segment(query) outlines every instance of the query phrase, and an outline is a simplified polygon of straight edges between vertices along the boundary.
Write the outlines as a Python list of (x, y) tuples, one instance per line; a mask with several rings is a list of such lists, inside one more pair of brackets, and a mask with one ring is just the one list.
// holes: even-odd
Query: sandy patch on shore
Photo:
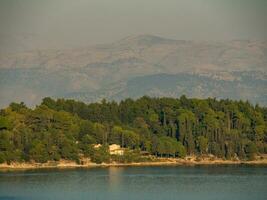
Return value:
[(188, 158), (184, 159), (172, 158), (158, 158), (153, 161), (146, 162), (130, 163), (115, 163), (117, 162), (105, 163), (97, 164), (92, 162), (91, 163), (89, 159), (81, 164), (77, 164), (76, 162), (72, 161), (65, 160), (55, 161), (50, 161), (46, 163), (19, 163), (15, 162), (8, 165), (7, 163), (0, 164), (0, 169), (12, 169), (16, 170), (23, 169), (28, 169), (51, 168), (81, 168), (100, 167), (123, 166), (163, 166), (174, 165), (172, 166), (178, 165), (176, 166), (183, 165), (237, 165), (241, 164), (256, 165), (267, 165), (267, 158), (266, 156), (262, 158), (257, 160), (249, 161), (231, 160), (215, 159), (209, 160), (211, 159), (204, 159)]

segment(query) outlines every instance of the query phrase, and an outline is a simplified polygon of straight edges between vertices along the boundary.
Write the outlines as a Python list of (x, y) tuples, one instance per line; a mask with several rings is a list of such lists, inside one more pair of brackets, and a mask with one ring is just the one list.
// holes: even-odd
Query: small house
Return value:
[(109, 145), (109, 151), (111, 155), (123, 155), (124, 153), (124, 148), (121, 148), (121, 146), (116, 144), (111, 144), (113, 145)]

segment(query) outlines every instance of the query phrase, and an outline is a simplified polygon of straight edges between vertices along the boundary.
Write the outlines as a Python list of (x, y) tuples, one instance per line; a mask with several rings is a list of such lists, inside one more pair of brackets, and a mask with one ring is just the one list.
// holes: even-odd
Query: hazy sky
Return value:
[(130, 35), (147, 34), (151, 34), (176, 39), (201, 40), (220, 40), (243, 39), (266, 39), (267, 35), (267, 0), (0, 0), (0, 40), (6, 44), (2, 48), (10, 46), (19, 42), (24, 39), (27, 42), (42, 48), (63, 47), (67, 47), (112, 42)]

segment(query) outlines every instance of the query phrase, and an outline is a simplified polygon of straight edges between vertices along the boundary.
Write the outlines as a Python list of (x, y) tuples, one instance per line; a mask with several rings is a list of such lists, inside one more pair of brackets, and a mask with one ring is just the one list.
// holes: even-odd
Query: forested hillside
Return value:
[[(267, 152), (267, 107), (252, 106), (249, 102), (225, 100), (208, 99), (204, 100), (196, 99), (189, 99), (183, 96), (179, 99), (169, 98), (153, 98), (145, 96), (136, 100), (126, 99), (118, 103), (104, 100), (100, 103), (86, 104), (82, 102), (71, 100), (45, 98), (41, 104), (34, 109), (27, 108), (23, 103), (12, 103), (0, 112), (0, 162), (25, 161), (47, 162), (49, 160), (58, 160), (63, 159), (79, 161), (80, 157), (89, 157), (95, 162), (109, 161), (107, 144), (118, 144), (135, 152), (145, 151), (157, 156), (172, 157), (184, 157), (188, 155), (197, 155), (212, 154), (220, 158), (233, 159), (252, 160), (258, 154)], [(103, 144), (101, 148), (97, 150), (93, 148), (93, 144)]]

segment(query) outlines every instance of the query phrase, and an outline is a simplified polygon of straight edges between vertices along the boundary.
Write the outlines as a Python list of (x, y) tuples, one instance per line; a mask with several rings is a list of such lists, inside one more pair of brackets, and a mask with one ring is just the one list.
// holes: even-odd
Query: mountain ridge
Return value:
[[(184, 74), (188, 78), (193, 76), (197, 81), (201, 75), (202, 79), (210, 80), (209, 87), (216, 89), (217, 85), (212, 86), (211, 82), (218, 83), (222, 80), (227, 84), (231, 84), (231, 80), (235, 80), (241, 77), (234, 72), (239, 72), (246, 76), (246, 72), (251, 72), (250, 79), (246, 82), (239, 82), (239, 89), (243, 88), (242, 91), (246, 89), (248, 94), (248, 99), (255, 103), (261, 103), (266, 104), (267, 101), (264, 95), (264, 87), (249, 86), (247, 83), (252, 83), (251, 79), (256, 81), (260, 75), (265, 82), (266, 80), (267, 56), (267, 41), (237, 40), (224, 42), (204, 41), (194, 41), (176, 40), (148, 35), (140, 35), (136, 36), (131, 36), (112, 43), (78, 48), (58, 50), (49, 50), (27, 51), (18, 53), (0, 54), (0, 83), (1, 98), (0, 105), (5, 105), (11, 101), (24, 101), (30, 105), (35, 105), (45, 96), (66, 97), (70, 94), (87, 93), (94, 96), (84, 100), (86, 101), (97, 100), (101, 98), (113, 98), (120, 91), (126, 91), (131, 81), (137, 77), (143, 76), (147, 78), (156, 74), (165, 74), (182, 76)], [(187, 94), (198, 97), (208, 93), (205, 88), (198, 91), (196, 84), (196, 92)], [(185, 80), (177, 85), (191, 90)], [(165, 92), (149, 88), (154, 91), (154, 95), (166, 94)], [(240, 95), (231, 97), (243, 99), (245, 95)], [(254, 95), (259, 96), (260, 101), (254, 99)], [(123, 92), (122, 98), (126, 97), (127, 92)], [(174, 93), (177, 94), (178, 89), (174, 89)], [(219, 92), (224, 88), (220, 85)], [(143, 95), (147, 95), (141, 93), (136, 96)], [(32, 97), (31, 101), (26, 97)], [(70, 95), (73, 99), (77, 97)], [(255, 95), (255, 91), (260, 92)], [(235, 89), (228, 88), (231, 91)], [(211, 96), (216, 95), (211, 93)], [(222, 96), (226, 98), (229, 96)]]

